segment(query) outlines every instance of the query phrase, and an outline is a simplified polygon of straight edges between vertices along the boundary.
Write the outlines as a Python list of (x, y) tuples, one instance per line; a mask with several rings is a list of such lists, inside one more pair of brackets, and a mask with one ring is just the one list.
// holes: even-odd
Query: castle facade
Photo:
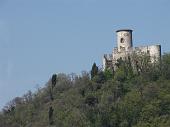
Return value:
[(103, 70), (108, 69), (106, 68), (111, 68), (116, 69), (115, 63), (116, 64), (118, 59), (122, 58), (122, 59), (126, 58), (130, 56), (134, 53), (145, 53), (150, 56), (150, 61), (153, 62), (160, 60), (161, 54), (161, 45), (157, 44), (159, 45), (142, 46), (138, 47), (133, 47), (133, 41), (132, 34), (132, 30), (128, 29), (121, 29), (116, 31), (117, 37), (117, 47), (114, 48), (112, 52), (112, 54), (104, 54), (103, 59)]

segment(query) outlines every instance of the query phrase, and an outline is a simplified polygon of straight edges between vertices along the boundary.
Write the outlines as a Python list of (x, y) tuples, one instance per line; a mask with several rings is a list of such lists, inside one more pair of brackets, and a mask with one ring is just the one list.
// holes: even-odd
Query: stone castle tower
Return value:
[(158, 61), (160, 59), (161, 55), (161, 45), (142, 46), (138, 47), (133, 47), (133, 41), (132, 34), (132, 30), (128, 29), (121, 29), (116, 31), (117, 37), (117, 47), (114, 48), (112, 54), (104, 54), (103, 59), (103, 70), (105, 70), (107, 68), (111, 68), (115, 69), (115, 65), (118, 59), (123, 58), (123, 59), (128, 56), (131, 56), (133, 52), (138, 53), (147, 53), (150, 57), (150, 61), (153, 62)]

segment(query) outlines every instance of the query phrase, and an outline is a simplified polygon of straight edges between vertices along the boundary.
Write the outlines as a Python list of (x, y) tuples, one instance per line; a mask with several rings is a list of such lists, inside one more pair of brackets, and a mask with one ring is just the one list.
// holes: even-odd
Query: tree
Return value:
[(52, 125), (53, 123), (53, 112), (54, 110), (52, 106), (50, 106), (49, 111), (49, 124)]
[(52, 90), (56, 85), (57, 79), (57, 75), (55, 74), (53, 74), (52, 77), (51, 81), (52, 79)]
[(133, 53), (132, 56), (132, 61), (134, 68), (134, 70), (135, 68), (138, 74), (143, 74), (147, 72), (148, 72), (148, 71), (150, 68), (152, 64), (151, 62), (151, 58), (150, 58), (149, 54), (142, 52), (138, 52), (140, 53)]
[(104, 72), (104, 76), (106, 80), (114, 79), (113, 78), (114, 74), (113, 76), (113, 70), (110, 69), (106, 69)]
[(98, 66), (97, 68), (96, 63), (94, 63), (92, 67), (91, 74), (91, 78), (93, 79), (98, 73)]
[(162, 76), (166, 79), (170, 79), (170, 54), (165, 53), (162, 57), (161, 70)]

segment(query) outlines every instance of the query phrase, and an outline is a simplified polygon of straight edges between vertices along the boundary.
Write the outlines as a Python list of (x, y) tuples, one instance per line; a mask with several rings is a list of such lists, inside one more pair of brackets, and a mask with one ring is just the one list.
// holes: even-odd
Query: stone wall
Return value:
[(106, 53), (103, 57), (103, 70), (105, 70), (107, 68), (115, 68), (115, 63), (116, 63), (118, 59), (122, 58), (123, 59), (127, 57), (132, 55), (132, 53), (138, 53), (136, 54), (144, 53), (148, 54), (152, 63), (160, 60), (161, 56), (161, 45), (142, 46), (133, 48), (132, 37), (132, 30), (128, 29), (122, 29), (124, 30), (120, 30), (116, 31), (117, 35), (117, 46), (119, 47), (116, 47), (113, 49), (112, 54), (106, 55)]

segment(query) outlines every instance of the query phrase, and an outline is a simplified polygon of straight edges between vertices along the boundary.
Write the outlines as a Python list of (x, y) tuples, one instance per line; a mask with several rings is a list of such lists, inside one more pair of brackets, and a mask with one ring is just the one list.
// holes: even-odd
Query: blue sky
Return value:
[(115, 32), (117, 29), (128, 28), (133, 29), (133, 41), (135, 46), (157, 44), (162, 44), (162, 52), (168, 52), (170, 47), (170, 1), (168, 0), (139, 0), (141, 1), (133, 0), (0, 0), (0, 109), (9, 101), (16, 96), (21, 96), (29, 90), (35, 90), (37, 85), (43, 87), (53, 73), (61, 73), (59, 72), (69, 73), (74, 72), (80, 74), (82, 70), (90, 71), (92, 63), (95, 62), (101, 66), (102, 56), (105, 53), (111, 53), (113, 47), (116, 46), (116, 39)]

